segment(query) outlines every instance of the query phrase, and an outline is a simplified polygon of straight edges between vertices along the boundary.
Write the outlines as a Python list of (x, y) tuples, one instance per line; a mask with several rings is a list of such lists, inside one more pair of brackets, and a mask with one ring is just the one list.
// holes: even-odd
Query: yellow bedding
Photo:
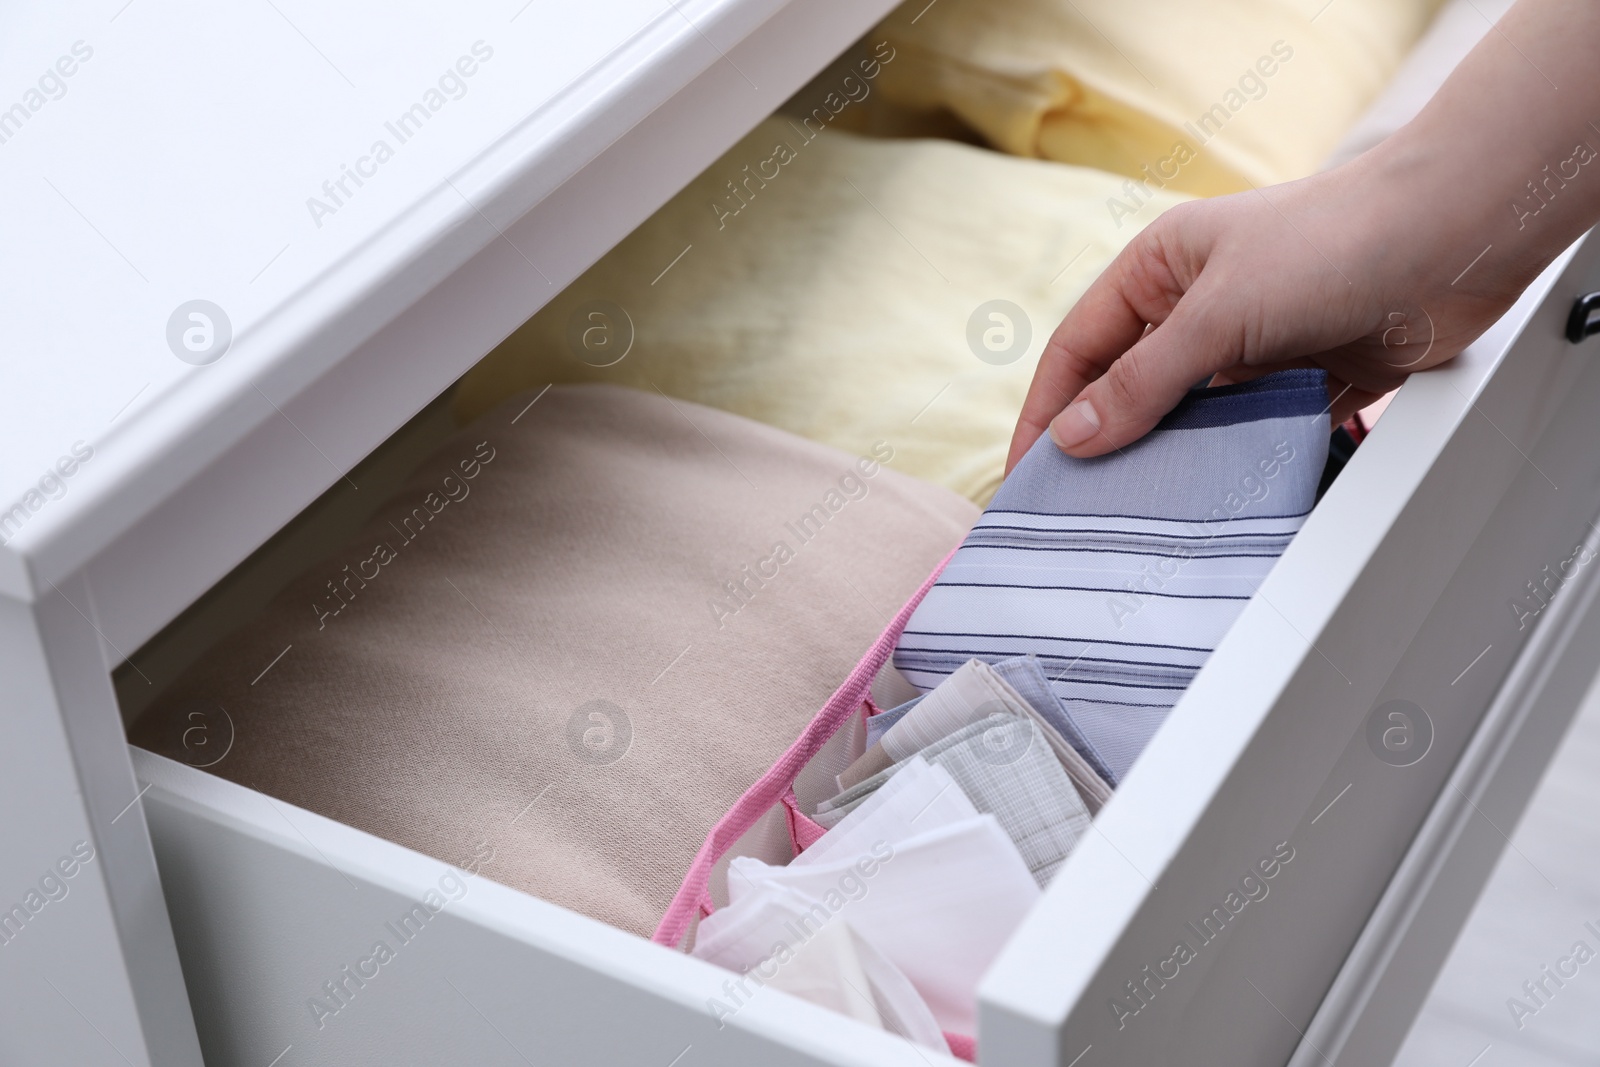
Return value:
[[(871, 140), (825, 125), (819, 133), (794, 119), (774, 117), (758, 127), (480, 363), (461, 383), (455, 400), (458, 417), (473, 418), (514, 392), (555, 382), (598, 381), (621, 384), (718, 407), (860, 455), (881, 441), (894, 450), (893, 468), (949, 487), (982, 505), (1001, 481), (1008, 440), (1038, 354), (1065, 311), (1138, 228), (1183, 196), (1156, 192), (1133, 219), (1116, 218), (1109, 204), (1126, 179), (1088, 169), (1023, 159), (939, 140)], [(986, 308), (994, 300), (1010, 301), (1024, 314)], [(884, 63), (878, 81), (900, 60)]]
[(951, 112), (1004, 152), (1105, 169), (1138, 178), (1148, 185), (1210, 196), (1310, 175), (1390, 78), (1428, 23), (1441, 0), (963, 0), (908, 0), (867, 38), (887, 41), (897, 55), (885, 69), (877, 95), (857, 118), (867, 129), (920, 128), (930, 113)]

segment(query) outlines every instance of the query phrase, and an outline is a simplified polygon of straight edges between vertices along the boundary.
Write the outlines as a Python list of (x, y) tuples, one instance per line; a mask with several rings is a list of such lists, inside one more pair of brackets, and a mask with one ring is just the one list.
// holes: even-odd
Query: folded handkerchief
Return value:
[[(811, 846), (792, 860), (790, 866), (810, 866), (862, 858), (876, 847), (892, 847), (918, 835), (974, 817), (980, 813), (944, 767), (932, 766), (920, 756), (912, 756), (901, 765), (898, 772)], [(744, 888), (741, 879), (729, 878), (730, 901), (736, 900)]]
[[(994, 816), (981, 815), (907, 840), (865, 857), (823, 864), (774, 867), (745, 856), (733, 861), (729, 882), (783, 886), (814, 902), (803, 924), (798, 920), (784, 930), (792, 941), (823, 923), (843, 918), (857, 934), (893, 963), (920, 993), (943, 1031), (970, 1036), (976, 1033), (976, 984), (1041, 892), (1013, 844)], [(702, 921), (702, 936), (721, 938), (716, 921), (738, 903)], [(711, 951), (721, 951), (715, 939)]]
[(1041, 736), (1062, 765), (1091, 813), (1098, 811), (1110, 794), (1110, 788), (1063, 735), (1063, 727), (1077, 733), (1034, 665), (1034, 678), (1024, 670), (1009, 669), (1013, 675), (1049, 700), (1040, 702), (1053, 714), (1047, 718), (1034, 702), (1024, 698), (995, 668), (979, 660), (971, 660), (947, 678), (907, 714), (903, 716), (838, 777), (843, 790), (907, 758), (936, 741), (992, 713), (999, 712), (1024, 716), (1039, 725)]
[[(755, 967), (762, 982), (888, 1029), (920, 1044), (946, 1049), (931, 1013), (902, 973), (847, 924), (843, 909), (861, 885), (895, 855), (896, 848), (934, 831), (970, 822), (980, 814), (945, 770), (916, 757), (907, 760), (899, 773), (848, 814), (839, 824), (783, 869), (828, 868), (839, 874), (838, 883), (816, 900), (777, 885), (770, 875), (774, 868), (749, 858), (734, 859), (728, 871), (729, 906), (702, 921), (693, 954), (743, 973)], [(838, 983), (855, 983), (859, 989), (852, 999), (836, 989)], [(850, 977), (852, 967), (862, 968), (868, 979), (858, 982)]]
[(716, 998), (711, 1006), (720, 1021), (738, 1011), (759, 988), (772, 987), (896, 1033), (914, 1043), (943, 1052), (949, 1050), (930, 1009), (903, 972), (854, 930), (845, 918), (821, 914), (818, 902), (783, 886), (766, 881), (736, 904), (721, 910), (702, 921), (693, 955), (745, 976), (725, 984), (726, 999)]
[[(1082, 800), (1036, 724), (1022, 716), (996, 712), (924, 748), (919, 755), (928, 762), (946, 770), (979, 811), (993, 814), (1013, 841), (1039, 885), (1045, 886), (1089, 826), (1089, 817)], [(894, 776), (902, 765), (896, 764), (821, 804), (815, 819), (824, 826), (835, 826)]]
[(1103, 760), (1114, 784), (1120, 780), (1310, 513), (1328, 447), (1328, 406), (1322, 370), (1288, 370), (1243, 383), (1193, 391), (1146, 438), (1093, 460), (1068, 457), (1044, 437), (1020, 461), (910, 621), (893, 655), (895, 665), (915, 686), (930, 690), (972, 657), (992, 662), (1030, 653), (1038, 658), (1067, 714)]
[(1052, 728), (1066, 740), (1083, 764), (1083, 772), (1093, 780), (1087, 783), (1069, 766), (1069, 773), (1090, 805), (1091, 814), (1111, 795), (1111, 774), (1099, 752), (1067, 713), (1052, 689), (1036, 656), (1025, 654), (993, 663), (994, 672), (1005, 680)]
[(886, 731), (926, 697), (924, 693), (892, 708), (881, 712), (868, 718), (866, 722), (866, 733), (865, 744), (869, 748), (878, 743)]

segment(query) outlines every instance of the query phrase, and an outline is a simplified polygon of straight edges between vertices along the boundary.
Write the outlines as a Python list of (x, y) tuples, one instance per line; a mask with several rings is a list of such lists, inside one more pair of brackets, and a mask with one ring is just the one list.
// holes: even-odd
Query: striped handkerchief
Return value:
[(1239, 384), (1192, 391), (1147, 437), (1119, 451), (1089, 460), (1068, 457), (1042, 437), (1015, 468), (913, 617), (898, 644), (893, 663), (915, 686), (928, 691), (972, 657), (993, 663), (1021, 655), (1035, 655), (1066, 713), (1093, 751), (1079, 751), (1120, 780), (1310, 513), (1327, 450), (1329, 427), (1324, 372), (1292, 369)]

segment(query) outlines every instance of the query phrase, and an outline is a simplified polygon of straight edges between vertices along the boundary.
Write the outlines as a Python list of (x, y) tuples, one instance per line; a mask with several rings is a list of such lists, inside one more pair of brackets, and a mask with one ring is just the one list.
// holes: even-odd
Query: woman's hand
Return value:
[(1052, 335), (1036, 371), (1011, 447), (1008, 470), (1047, 427), (1061, 448), (1081, 458), (1109, 452), (1142, 436), (1197, 383), (1239, 381), (1288, 366), (1322, 365), (1329, 373), (1330, 402), (1337, 422), (1399, 385), (1408, 374), (1450, 359), (1503, 312), (1516, 293), (1451, 288), (1451, 278), (1462, 269), (1444, 256), (1395, 254), (1405, 232), (1389, 233), (1373, 210), (1371, 183), (1335, 172), (1283, 186), (1181, 205), (1166, 212), (1132, 241), (1084, 295)]
[(1288, 184), (1180, 205), (1161, 216), (1127, 246), (1058, 326), (1041, 357), (1013, 438), (1007, 472), (1047, 428), (1061, 449), (1081, 458), (1110, 452), (1141, 437), (1197, 383), (1240, 381), (1289, 366), (1319, 365), (1328, 371), (1333, 419), (1339, 422), (1417, 372), (1452, 358), (1498, 318), (1545, 265), (1600, 215), (1600, 127), (1588, 124), (1589, 113), (1600, 113), (1600, 74), (1586, 51), (1600, 44), (1600, 5), (1572, 0), (1523, 0), (1466, 60), (1417, 119), (1381, 145), (1341, 168)]

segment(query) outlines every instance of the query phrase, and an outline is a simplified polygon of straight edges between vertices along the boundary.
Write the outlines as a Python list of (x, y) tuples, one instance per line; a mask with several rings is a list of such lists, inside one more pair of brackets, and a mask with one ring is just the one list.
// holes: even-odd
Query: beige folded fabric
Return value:
[(928, 125), (918, 114), (951, 112), (1002, 151), (1117, 171), (1156, 186), (1213, 196), (1310, 174), (1386, 83), (1428, 23), (1440, 0), (1144, 0), (939, 0), (909, 0), (867, 36), (889, 55), (874, 96), (863, 102), (855, 121), (865, 128), (887, 132), (897, 123), (914, 130)]
[(214, 649), (132, 727), (134, 743), (181, 760), (189, 710), (222, 704), (236, 725), (235, 745), (211, 772), (642, 935), (651, 932), (709, 827), (796, 737), (895, 612), (976, 518), (976, 508), (951, 492), (899, 474), (892, 441), (861, 459), (723, 412), (622, 388), (582, 385), (515, 397), (444, 445), (344, 551), (306, 571), (252, 624)]
[[(857, 454), (886, 437), (897, 449), (896, 469), (950, 487), (981, 504), (998, 488), (1017, 415), (1045, 341), (1078, 296), (1141, 226), (1184, 197), (1157, 193), (1134, 218), (1114, 217), (1107, 199), (1121, 194), (1122, 178), (938, 141), (883, 141), (847, 134), (835, 126), (860, 106), (838, 97), (839, 119), (777, 117), (763, 123), (467, 374), (457, 395), (457, 413), (470, 418), (517, 391), (578, 379), (623, 384), (720, 407)], [(1019, 308), (995, 318), (997, 299)], [(875, 81), (852, 80), (869, 93)]]

